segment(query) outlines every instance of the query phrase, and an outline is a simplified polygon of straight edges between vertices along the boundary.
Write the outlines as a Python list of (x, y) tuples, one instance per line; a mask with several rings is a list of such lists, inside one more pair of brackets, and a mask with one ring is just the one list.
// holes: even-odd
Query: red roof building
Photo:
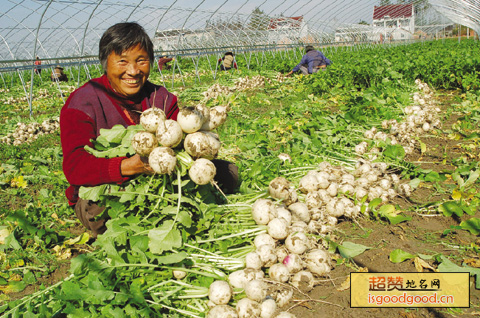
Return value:
[(297, 17), (283, 17), (272, 19), (270, 21), (268, 27), (269, 30), (282, 29), (298, 28), (302, 27), (303, 21), (303, 16), (299, 16)]
[(395, 5), (375, 6), (374, 9), (373, 16), (373, 20), (390, 19), (407, 18), (411, 18), (414, 12), (413, 4), (393, 4)]

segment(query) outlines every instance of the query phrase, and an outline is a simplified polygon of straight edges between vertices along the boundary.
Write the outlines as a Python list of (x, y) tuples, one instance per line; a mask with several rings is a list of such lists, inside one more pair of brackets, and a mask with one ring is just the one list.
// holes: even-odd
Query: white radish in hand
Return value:
[(154, 171), (155, 173), (160, 174), (170, 174), (174, 171), (176, 164), (177, 160), (174, 152), (171, 148), (165, 147), (157, 147), (153, 149), (148, 158), (148, 162), (150, 166)]
[(216, 168), (214, 164), (209, 160), (204, 158), (200, 158), (195, 160), (189, 170), (189, 176), (193, 182), (199, 185), (204, 185), (210, 183), (214, 178), (216, 174)]
[(174, 120), (169, 119), (159, 124), (156, 132), (156, 136), (158, 141), (160, 145), (167, 147), (173, 148), (179, 145), (183, 138), (183, 132), (178, 122)]
[(201, 158), (212, 159), (216, 157), (218, 153), (219, 148), (217, 143), (211, 138), (213, 137), (208, 135), (204, 132), (199, 131), (192, 133), (186, 135), (184, 142), (184, 146), (185, 150), (188, 154), (194, 158)]
[(148, 156), (154, 148), (158, 146), (158, 142), (154, 134), (151, 133), (146, 131), (139, 131), (133, 136), (132, 141), (132, 146), (136, 153), (144, 157), (148, 157)]
[(198, 131), (202, 126), (204, 122), (204, 118), (201, 112), (194, 107), (183, 107), (179, 112), (177, 116), (177, 120), (181, 127), (184, 132), (189, 134)]
[(166, 120), (166, 116), (163, 110), (156, 107), (151, 107), (153, 108), (145, 109), (140, 116), (140, 123), (143, 128), (147, 131), (151, 133), (155, 133), (157, 130), (158, 126)]

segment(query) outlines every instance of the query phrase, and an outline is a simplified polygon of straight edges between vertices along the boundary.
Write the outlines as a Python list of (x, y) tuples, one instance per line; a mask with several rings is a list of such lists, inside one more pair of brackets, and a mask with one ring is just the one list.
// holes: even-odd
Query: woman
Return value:
[(99, 59), (105, 74), (99, 78), (93, 79), (72, 93), (61, 110), (60, 118), (61, 140), (63, 152), (63, 171), (70, 185), (66, 191), (66, 195), (71, 205), (75, 205), (76, 214), (84, 225), (93, 232), (93, 237), (105, 231), (104, 221), (95, 221), (94, 217), (102, 212), (104, 208), (78, 197), (79, 186), (94, 186), (110, 183), (121, 183), (138, 174), (153, 172), (140, 156), (110, 158), (96, 158), (84, 149), (85, 145), (93, 146), (91, 140), (98, 137), (101, 129), (110, 129), (115, 125), (120, 124), (126, 127), (130, 125), (139, 124), (140, 113), (150, 107), (157, 107), (164, 110), (167, 118), (176, 119), (178, 111), (176, 96), (168, 92), (164, 87), (155, 85), (148, 81), (151, 66), (154, 61), (153, 44), (143, 28), (135, 23), (119, 23), (109, 28), (103, 35), (99, 44)]
[[(72, 93), (61, 110), (60, 119), (60, 128), (63, 153), (63, 171), (70, 185), (65, 192), (70, 204), (75, 206), (75, 213), (84, 226), (92, 231), (94, 238), (105, 231), (105, 220), (94, 220), (105, 209), (92, 202), (79, 198), (78, 193), (80, 186), (94, 186), (110, 183), (120, 184), (139, 174), (152, 174), (153, 170), (146, 164), (146, 160), (137, 154), (131, 157), (97, 158), (86, 151), (85, 145), (93, 147), (91, 140), (98, 138), (101, 129), (109, 129), (118, 124), (125, 126), (139, 124), (141, 112), (154, 106), (164, 110), (167, 118), (176, 120), (178, 112), (177, 97), (169, 92), (164, 87), (156, 85), (148, 81), (151, 66), (154, 62), (153, 44), (143, 28), (136, 23), (119, 23), (109, 28), (102, 36), (99, 46), (99, 59), (105, 74), (99, 78), (93, 79)], [(238, 181), (238, 167), (226, 161), (218, 160), (214, 162), (217, 169), (216, 181), (227, 187), (226, 192), (232, 192)]]

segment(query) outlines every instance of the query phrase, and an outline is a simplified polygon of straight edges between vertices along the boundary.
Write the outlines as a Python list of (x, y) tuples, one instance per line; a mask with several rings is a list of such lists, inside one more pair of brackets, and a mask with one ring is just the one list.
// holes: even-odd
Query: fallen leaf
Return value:
[(345, 281), (337, 288), (337, 291), (344, 291), (349, 289), (350, 287), (350, 277), (347, 277)]
[(416, 268), (418, 272), (423, 272), (423, 269), (429, 269), (433, 271), (435, 271), (435, 269), (430, 265), (426, 262), (420, 258), (419, 257), (415, 257), (414, 259), (414, 263), (415, 267)]
[(465, 259), (464, 262), (466, 265), (473, 267), (480, 268), (480, 259), (476, 259), (472, 258), (470, 259)]

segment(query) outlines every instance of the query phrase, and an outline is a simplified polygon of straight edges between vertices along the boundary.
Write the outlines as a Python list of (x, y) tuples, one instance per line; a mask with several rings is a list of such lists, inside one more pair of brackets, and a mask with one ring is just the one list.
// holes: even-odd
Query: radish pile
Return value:
[(264, 87), (267, 82), (271, 83), (270, 79), (260, 75), (251, 77), (247, 76), (243, 78), (236, 79), (234, 87), (229, 87), (221, 85), (216, 83), (210, 87), (207, 91), (203, 93), (205, 100), (214, 99), (222, 95), (227, 95), (232, 93), (236, 91), (242, 91)]
[(146, 110), (141, 114), (140, 123), (144, 130), (137, 132), (132, 139), (132, 146), (136, 153), (143, 157), (147, 157), (150, 166), (156, 174), (172, 174), (177, 165), (177, 153), (175, 149), (182, 145), (185, 151), (195, 161), (189, 165), (189, 175), (192, 181), (200, 185), (208, 184), (212, 181), (216, 173), (215, 165), (209, 160), (216, 158), (221, 145), (218, 135), (211, 131), (224, 123), (227, 117), (227, 113), (230, 109), (226, 106), (217, 106), (209, 108), (203, 105), (198, 105), (194, 107), (186, 107), (180, 110), (176, 121), (167, 119), (163, 110), (154, 107)]
[(317, 169), (309, 171), (299, 180), (297, 187), (284, 177), (278, 177), (270, 181), (268, 192), (270, 197), (257, 199), (252, 205), (252, 218), (258, 225), (266, 226), (268, 232), (256, 236), (254, 240), (255, 250), (245, 256), (245, 268), (230, 273), (227, 285), (224, 281), (225, 291), (231, 294), (231, 289), (243, 289), (247, 298), (238, 301), (235, 308), (228, 305), (229, 301), (217, 302), (210, 298), (212, 308), (207, 317), (295, 317), (287, 312), (278, 313), (292, 298), (295, 289), (305, 293), (313, 289), (318, 284), (321, 277), (328, 276), (333, 266), (332, 256), (324, 247), (315, 235), (326, 235), (331, 233), (337, 223), (347, 219), (354, 219), (360, 216), (362, 212), (368, 213), (368, 202), (379, 197), (385, 203), (400, 194), (408, 196), (412, 193), (408, 183), (402, 183), (398, 175), (388, 172), (388, 164), (381, 162), (358, 160), (353, 171), (347, 171), (343, 166), (334, 166), (327, 162), (320, 163)]
[(59, 118), (49, 119), (45, 120), (41, 123), (32, 122), (28, 124), (22, 123), (17, 123), (17, 126), (14, 132), (8, 134), (0, 139), (1, 142), (6, 144), (11, 145), (17, 146), (24, 143), (29, 143), (37, 139), (39, 136), (56, 132), (59, 128)]
[[(405, 107), (404, 112), (407, 116), (405, 122), (398, 123), (395, 119), (382, 121), (382, 125), (383, 131), (373, 127), (369, 130), (365, 131), (364, 137), (371, 140), (389, 141), (391, 145), (399, 144), (403, 146), (406, 154), (411, 154), (415, 148), (417, 142), (414, 137), (428, 132), (435, 128), (440, 128), (440, 122), (438, 114), (441, 110), (435, 104), (433, 97), (433, 93), (426, 83), (422, 83), (418, 78), (416, 81), (417, 86), (420, 91), (413, 94), (413, 100), (415, 105)], [(355, 148), (355, 152), (359, 155), (363, 155), (367, 153), (368, 147), (368, 143), (364, 141), (358, 144)], [(377, 148), (373, 147), (369, 153), (375, 153), (381, 151)]]

